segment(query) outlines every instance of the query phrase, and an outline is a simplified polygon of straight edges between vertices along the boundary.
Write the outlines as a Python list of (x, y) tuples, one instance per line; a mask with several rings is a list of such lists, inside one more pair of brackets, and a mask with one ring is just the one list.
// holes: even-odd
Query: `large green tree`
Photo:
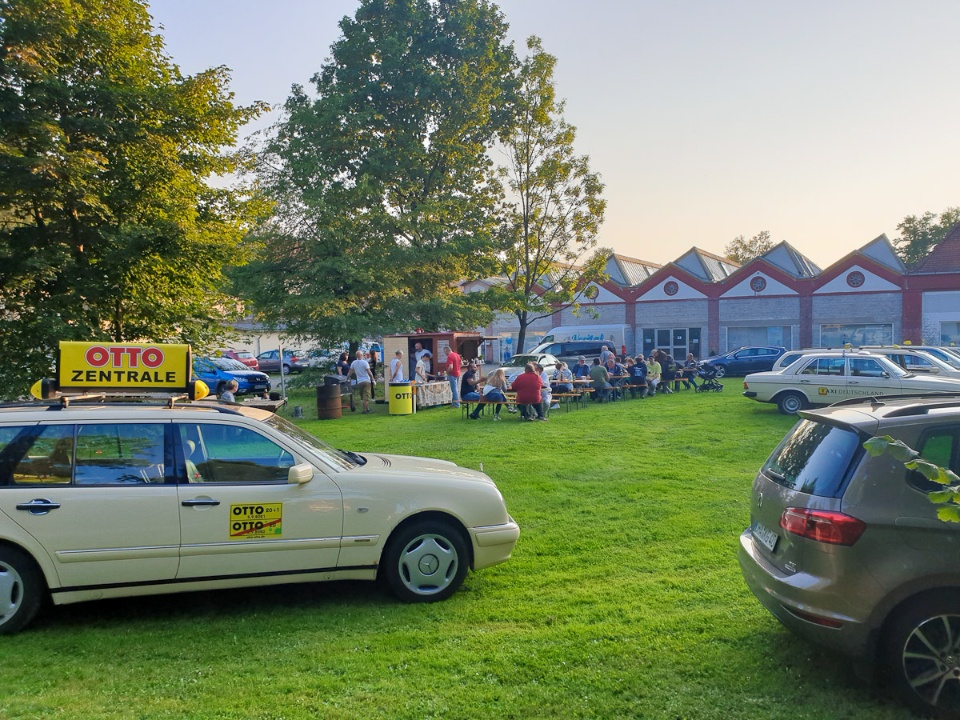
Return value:
[(519, 68), (516, 121), (501, 135), (502, 149), (507, 159), (500, 171), (508, 191), (502, 207), (500, 232), (501, 252), (501, 270), (508, 282), (500, 291), (505, 295), (501, 304), (516, 316), (519, 323), (517, 351), (523, 353), (528, 325), (576, 303), (590, 282), (605, 279), (604, 269), (611, 251), (602, 248), (596, 251), (598, 231), (604, 215), (603, 185), (597, 173), (591, 172), (588, 157), (574, 154), (575, 128), (564, 120), (564, 102), (557, 100), (554, 82), (555, 57), (545, 52), (539, 38), (531, 37), (527, 42), (529, 53)]
[(135, 0), (0, 0), (0, 307), (4, 328), (0, 365), (8, 369), (0, 381), (0, 395), (17, 394), (47, 371), (58, 339), (175, 340), (204, 345), (223, 333), (222, 320), (237, 303), (224, 294), (224, 267), (243, 261), (242, 238), (256, 207), (237, 190), (212, 188), (206, 180), (235, 170), (235, 159), (223, 150), (234, 145), (239, 128), (262, 108), (236, 106), (228, 89), (228, 71), (220, 67), (186, 78), (165, 54), (162, 39), (154, 33), (146, 3)]
[(259, 258), (240, 274), (241, 284), (263, 319), (295, 336), (323, 343), (401, 330), (475, 327), (491, 315), (480, 294), (462, 294), (456, 286), (462, 280), (486, 275), (494, 270), (493, 210), (499, 195), (487, 151), (494, 137), (511, 119), (511, 78), (516, 56), (504, 39), (507, 26), (496, 6), (483, 0), (363, 0), (354, 17), (341, 20), (342, 37), (332, 46), (330, 59), (312, 79), (315, 95), (296, 85), (285, 105), (285, 116), (259, 154), (261, 184), (275, 205), (275, 216), (253, 237)]
[(903, 221), (896, 226), (901, 235), (892, 241), (901, 258), (908, 266), (913, 265), (924, 259), (934, 246), (944, 239), (948, 232), (960, 222), (960, 207), (951, 207), (941, 212), (939, 216), (932, 212), (926, 212), (920, 217), (912, 215), (905, 217)]

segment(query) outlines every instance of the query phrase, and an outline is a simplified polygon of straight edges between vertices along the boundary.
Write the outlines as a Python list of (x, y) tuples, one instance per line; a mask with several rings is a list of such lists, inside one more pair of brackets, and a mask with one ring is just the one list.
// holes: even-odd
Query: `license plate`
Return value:
[(753, 530), (753, 536), (757, 541), (771, 552), (773, 552), (779, 538), (779, 536), (773, 531), (758, 523), (757, 522)]

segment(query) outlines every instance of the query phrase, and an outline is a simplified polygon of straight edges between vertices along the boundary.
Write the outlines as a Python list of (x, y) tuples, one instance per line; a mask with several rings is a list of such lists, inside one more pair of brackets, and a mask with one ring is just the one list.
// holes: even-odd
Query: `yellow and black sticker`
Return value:
[(828, 395), (829, 391), (828, 388), (824, 387), (819, 387), (818, 389), (818, 393), (821, 397), (822, 396)]
[(272, 539), (282, 537), (282, 503), (266, 503), (262, 504), (242, 504), (230, 505), (229, 536), (230, 540)]

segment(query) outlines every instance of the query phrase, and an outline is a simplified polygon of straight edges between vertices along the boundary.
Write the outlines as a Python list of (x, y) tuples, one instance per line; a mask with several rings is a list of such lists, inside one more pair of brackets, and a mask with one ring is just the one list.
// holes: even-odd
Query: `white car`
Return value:
[[(960, 378), (960, 365), (955, 366), (947, 362), (940, 360), (939, 356), (927, 350), (921, 350), (911, 346), (878, 347), (862, 348), (863, 351), (886, 357), (908, 372), (932, 374), (947, 377)], [(852, 350), (834, 349), (804, 349), (802, 350), (788, 351), (777, 360), (772, 369), (776, 371), (788, 367), (801, 358), (812, 353), (831, 353), (838, 355), (849, 354)], [(950, 357), (948, 353), (942, 352), (945, 356)]]
[(885, 357), (866, 352), (825, 351), (808, 353), (785, 369), (751, 374), (744, 379), (744, 396), (762, 402), (775, 403), (783, 414), (794, 414), (800, 410), (813, 405), (826, 405), (851, 398), (903, 394), (924, 394), (942, 392), (960, 392), (960, 380), (930, 376), (918, 376), (907, 372)]
[(115, 403), (74, 399), (0, 407), (0, 635), (18, 631), (30, 622), (46, 596), (56, 605), (105, 598), (339, 579), (379, 580), (404, 602), (442, 601), (460, 587), (468, 568), (479, 569), (508, 560), (520, 533), (493, 481), (485, 474), (439, 459), (338, 451), (272, 413), (252, 408), (168, 401)]
[(525, 353), (512, 356), (509, 361), (499, 367), (504, 370), (508, 383), (512, 383), (514, 379), (524, 372), (524, 369), (527, 363), (533, 362), (541, 364), (550, 377), (552, 377), (558, 363), (558, 359), (554, 355), (543, 353)]

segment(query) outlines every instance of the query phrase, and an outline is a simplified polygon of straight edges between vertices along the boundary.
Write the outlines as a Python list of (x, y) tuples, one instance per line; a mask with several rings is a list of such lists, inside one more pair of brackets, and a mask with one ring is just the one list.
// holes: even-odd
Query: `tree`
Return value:
[(751, 260), (764, 254), (774, 246), (774, 242), (771, 240), (769, 231), (764, 230), (747, 240), (743, 235), (736, 236), (724, 249), (724, 254), (727, 259), (740, 265), (745, 264)]
[(185, 78), (164, 54), (162, 39), (154, 34), (145, 2), (135, 0), (0, 0), (0, 309), (6, 330), (0, 352), (0, 362), (8, 370), (0, 381), (0, 395), (16, 395), (49, 370), (58, 340), (111, 339), (117, 341), (184, 341), (203, 345), (223, 334), (222, 319), (236, 303), (222, 292), (224, 266), (243, 261), (242, 235), (255, 206), (237, 191), (209, 187), (207, 177), (232, 172), (236, 162), (221, 150), (234, 144), (239, 127), (259, 112), (261, 106), (235, 107), (227, 88), (228, 72), (222, 67)]
[(597, 233), (604, 216), (603, 186), (598, 174), (590, 171), (588, 157), (574, 155), (575, 128), (565, 121), (563, 115), (565, 103), (556, 99), (553, 73), (557, 58), (544, 51), (539, 38), (532, 37), (526, 42), (530, 53), (518, 70), (517, 121), (500, 137), (508, 163), (500, 170), (509, 193), (501, 211), (501, 269), (509, 283), (502, 291), (505, 306), (516, 315), (519, 325), (517, 352), (523, 352), (527, 328), (533, 322), (576, 303), (590, 282), (605, 279), (604, 269), (611, 251), (602, 248), (589, 255), (597, 243)]
[(510, 122), (511, 70), (515, 63), (512, 48), (503, 44), (507, 26), (497, 8), (484, 0), (363, 0), (354, 17), (341, 20), (342, 37), (331, 47), (331, 58), (312, 79), (316, 98), (297, 85), (285, 105), (285, 116), (261, 150), (259, 172), (263, 188), (276, 205), (275, 217), (250, 239), (256, 243), (257, 260), (240, 273), (240, 283), (263, 319), (293, 336), (327, 343), (421, 327), (425, 329), (476, 327), (492, 315), (482, 293), (464, 294), (456, 287), (460, 281), (490, 274), (494, 267), (493, 212), (498, 196), (487, 151), (495, 134)]
[(908, 265), (913, 265), (923, 260), (936, 245), (943, 240), (949, 231), (960, 222), (960, 207), (952, 207), (946, 209), (938, 216), (931, 212), (926, 212), (920, 217), (912, 215), (906, 217), (897, 227), (901, 234), (893, 243), (902, 260)]

